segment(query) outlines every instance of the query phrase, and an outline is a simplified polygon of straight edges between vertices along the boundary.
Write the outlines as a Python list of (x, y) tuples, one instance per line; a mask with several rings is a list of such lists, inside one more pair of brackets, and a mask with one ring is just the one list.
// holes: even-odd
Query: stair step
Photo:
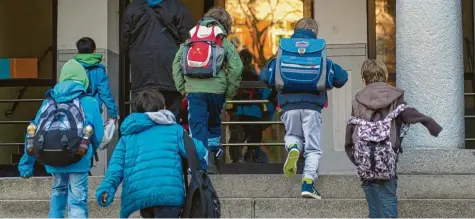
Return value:
[[(222, 206), (222, 218), (293, 218), (363, 218), (369, 216), (365, 199), (334, 199), (312, 200), (297, 198), (259, 198), (255, 199), (235, 198), (221, 198)], [(404, 218), (469, 218), (475, 216), (475, 199), (400, 199), (398, 203), (399, 205), (399, 217)], [(44, 218), (48, 215), (49, 205), (49, 200), (5, 200), (0, 202), (0, 218)], [(89, 200), (89, 217), (94, 218), (116, 218), (119, 216), (120, 200), (115, 200), (109, 208), (101, 208), (96, 204), (94, 200)], [(137, 211), (130, 217), (139, 217)]]
[[(211, 175), (212, 182), (221, 198), (298, 198), (300, 194), (300, 176), (291, 179), (278, 175)], [(398, 197), (406, 199), (475, 199), (475, 175), (399, 175), (398, 188)], [(50, 196), (51, 181), (51, 177), (39, 177), (30, 179), (14, 178), (0, 178), (0, 200), (48, 200)], [(364, 195), (361, 186), (361, 182), (356, 176), (350, 175), (322, 175), (317, 182), (317, 186), (323, 197), (323, 198), (346, 199), (363, 199)], [(93, 198), (96, 189), (103, 177), (89, 177), (89, 196)], [(121, 192), (120, 188), (116, 195), (119, 196)]]

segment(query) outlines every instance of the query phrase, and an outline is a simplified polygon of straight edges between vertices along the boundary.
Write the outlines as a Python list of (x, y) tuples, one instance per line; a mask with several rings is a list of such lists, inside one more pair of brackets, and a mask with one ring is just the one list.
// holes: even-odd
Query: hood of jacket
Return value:
[(176, 120), (172, 112), (165, 110), (161, 110), (157, 112), (137, 113), (133, 113), (126, 118), (122, 124), (120, 128), (122, 135), (127, 135), (136, 134), (146, 130), (158, 124), (161, 125), (171, 125), (176, 123)]
[(225, 35), (227, 36), (228, 34), (226, 30), (223, 25), (213, 18), (209, 17), (204, 17), (199, 21), (200, 25), (206, 26), (206, 25), (211, 23), (216, 22)]
[(164, 1), (162, 0), (147, 0), (148, 5), (152, 7), (157, 5), (161, 3), (162, 2)]
[(362, 104), (369, 109), (376, 110), (389, 107), (393, 103), (397, 100), (404, 94), (404, 90), (397, 88), (382, 82), (378, 82), (376, 83), (372, 83), (368, 85), (362, 90), (358, 92), (355, 98), (358, 103)]
[(103, 55), (101, 54), (95, 53), (91, 53), (89, 54), (78, 54), (75, 56), (75, 60), (79, 62), (85, 67), (100, 64), (103, 58)]
[(69, 80), (58, 83), (55, 87), (47, 91), (46, 96), (51, 96), (55, 101), (60, 103), (69, 102), (76, 98), (77, 98), (85, 94), (86, 94), (86, 90), (81, 82)]

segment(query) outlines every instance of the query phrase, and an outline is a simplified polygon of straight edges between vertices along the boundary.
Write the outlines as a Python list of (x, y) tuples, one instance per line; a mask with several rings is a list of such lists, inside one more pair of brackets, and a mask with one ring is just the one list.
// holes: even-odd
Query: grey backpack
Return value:
[(356, 126), (356, 141), (354, 144), (353, 156), (357, 167), (357, 175), (363, 180), (387, 180), (396, 175), (396, 161), (397, 155), (393, 147), (390, 139), (391, 121), (394, 119), (407, 108), (407, 105), (402, 104), (390, 113), (382, 120), (374, 122), (355, 117), (351, 117), (347, 123)]

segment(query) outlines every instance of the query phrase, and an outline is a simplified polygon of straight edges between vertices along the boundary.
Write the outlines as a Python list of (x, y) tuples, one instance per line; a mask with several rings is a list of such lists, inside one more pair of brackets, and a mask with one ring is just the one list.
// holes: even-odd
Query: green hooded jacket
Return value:
[[(185, 76), (182, 67), (182, 56), (184, 44), (181, 45), (176, 55), (172, 66), (173, 76), (177, 90), (182, 94), (189, 93), (203, 93), (226, 94), (227, 99), (233, 98), (236, 92), (236, 89), (240, 86), (243, 67), (240, 57), (233, 44), (226, 37), (223, 41), (223, 45), (225, 52), (225, 64), (222, 69), (218, 72), (217, 76), (213, 78), (205, 79), (192, 78)], [(224, 28), (220, 25), (221, 28), (224, 32)]]

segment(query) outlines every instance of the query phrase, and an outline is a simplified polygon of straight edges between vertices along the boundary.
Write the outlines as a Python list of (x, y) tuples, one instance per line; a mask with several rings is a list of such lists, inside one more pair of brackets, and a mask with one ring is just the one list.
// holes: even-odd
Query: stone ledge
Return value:
[[(290, 179), (280, 175), (272, 175), (212, 175), (212, 181), (216, 190), (221, 198), (298, 198), (300, 194), (300, 176)], [(398, 194), (400, 198), (411, 199), (475, 199), (475, 175), (400, 175), (398, 183)], [(12, 178), (0, 178), (0, 200), (46, 200), (50, 198), (51, 178), (34, 178), (30, 179)], [(355, 175), (324, 175), (317, 181), (317, 185), (324, 198), (341, 198), (345, 199), (360, 198), (364, 198), (360, 180)], [(94, 198), (96, 188), (102, 180), (102, 177), (89, 177), (89, 198)], [(120, 196), (121, 188), (115, 196)]]
[[(48, 215), (50, 200), (13, 200), (11, 201), (0, 201), (0, 218), (46, 218)], [(222, 206), (221, 210), (223, 218), (248, 218), (252, 217), (252, 206), (253, 202), (252, 199), (221, 199)], [(89, 207), (89, 218), (118, 218), (120, 209), (120, 201), (114, 201), (109, 208), (100, 208), (94, 200), (90, 200), (88, 203)], [(139, 212), (135, 212), (130, 218), (140, 218)]]
[[(297, 198), (260, 198), (258, 199), (221, 199), (222, 205), (222, 218), (229, 218), (317, 218), (365, 218), (368, 214), (366, 200), (362, 199), (334, 199), (312, 200)], [(399, 199), (399, 216), (402, 218), (469, 218), (475, 216), (475, 199), (446, 199), (442, 200), (438, 199)], [(49, 200), (37, 200), (33, 201), (23, 200), (14, 200), (10, 201), (0, 201), (0, 218), (43, 218), (47, 217), (49, 206)], [(115, 202), (108, 208), (101, 208), (92, 199), (89, 203), (89, 216), (92, 218), (118, 218), (120, 201)], [(136, 211), (131, 217), (136, 218), (140, 217)]]
[(398, 165), (398, 173), (403, 174), (416, 174), (439, 175), (475, 174), (475, 150), (461, 149), (450, 150), (434, 149), (407, 149), (400, 155), (400, 159)]

